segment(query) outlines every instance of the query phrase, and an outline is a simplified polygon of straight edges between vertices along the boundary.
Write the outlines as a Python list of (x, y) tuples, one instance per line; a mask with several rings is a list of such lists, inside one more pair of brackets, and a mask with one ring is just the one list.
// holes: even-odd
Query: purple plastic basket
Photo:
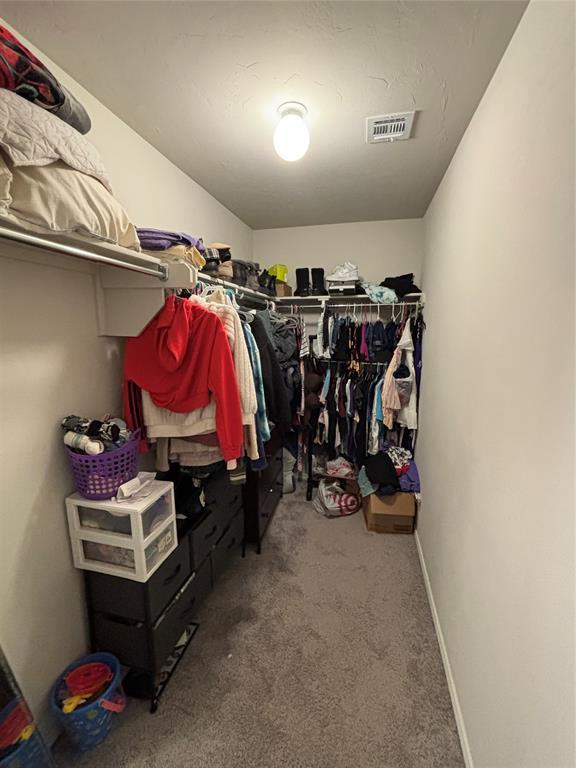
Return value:
[(112, 498), (116, 493), (120, 485), (134, 478), (137, 474), (138, 447), (140, 436), (140, 430), (135, 430), (130, 439), (125, 445), (113, 451), (109, 451), (93, 456), (75, 452), (67, 447), (77, 491), (85, 498), (93, 500), (103, 500)]

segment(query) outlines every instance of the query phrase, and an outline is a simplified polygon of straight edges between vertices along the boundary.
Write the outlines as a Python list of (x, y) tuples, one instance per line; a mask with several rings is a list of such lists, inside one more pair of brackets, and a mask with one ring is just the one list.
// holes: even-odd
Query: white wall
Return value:
[(572, 3), (533, 2), (528, 8), (427, 213), (424, 287), (427, 297), (421, 429), (418, 448), (424, 499), (418, 530), (469, 745), (469, 764), (479, 768), (571, 768), (574, 764), (574, 220), (574, 19)]
[[(37, 257), (12, 246), (0, 245), (0, 421), (4, 438), (0, 443), (0, 496), (3, 502), (0, 523), (0, 642), (33, 709), (43, 719), (46, 712), (47, 692), (56, 675), (87, 647), (81, 575), (72, 568), (62, 499), (73, 489), (57, 422), (70, 412), (96, 417), (120, 410), (121, 346), (117, 341), (97, 337), (93, 267), (69, 258)], [(110, 173), (115, 193), (138, 225), (186, 230), (204, 236), (206, 243), (216, 239), (230, 242), (236, 258), (251, 258), (252, 231), (41, 54), (41, 58), (87, 107), (94, 125), (88, 137), (98, 148)]]
[(386, 277), (413, 271), (418, 282), (420, 278), (424, 248), (424, 228), (422, 219), (379, 221), (261, 230), (253, 232), (254, 260), (264, 267), (277, 263), (286, 264), (289, 268), (288, 282), (295, 286), (295, 269), (301, 267), (322, 266), (327, 274), (337, 265), (349, 260), (359, 266), (360, 273), (365, 279), (378, 283)]

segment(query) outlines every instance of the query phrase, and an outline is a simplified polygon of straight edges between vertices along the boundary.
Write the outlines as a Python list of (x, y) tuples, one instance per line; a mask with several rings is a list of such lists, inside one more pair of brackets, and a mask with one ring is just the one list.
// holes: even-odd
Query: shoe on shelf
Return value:
[(309, 268), (299, 268), (295, 270), (296, 275), (297, 287), (294, 293), (295, 296), (306, 297), (310, 295), (310, 272)]
[(342, 281), (358, 281), (358, 267), (350, 262), (345, 262), (344, 264), (336, 267), (333, 273), (326, 278), (329, 281), (339, 282)]
[(311, 293), (313, 296), (324, 295), (327, 293), (324, 280), (324, 268), (311, 268), (312, 284)]

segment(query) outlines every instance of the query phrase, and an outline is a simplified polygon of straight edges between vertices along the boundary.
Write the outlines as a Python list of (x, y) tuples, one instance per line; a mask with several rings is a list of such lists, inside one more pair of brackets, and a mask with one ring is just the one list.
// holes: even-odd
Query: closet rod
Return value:
[(244, 286), (199, 272), (197, 277), (198, 281), (211, 285), (216, 285), (231, 289), (238, 293), (245, 295), (251, 296), (274, 303), (275, 296), (265, 294)]
[[(413, 307), (420, 308), (424, 305), (419, 302), (401, 302), (387, 303), (366, 302), (362, 303), (353, 303), (331, 304), (326, 303), (326, 307), (330, 309), (335, 308), (345, 308), (354, 310), (357, 308), (372, 308), (389, 307), (393, 308), (400, 307)], [(314, 309), (323, 309), (323, 305), (297, 304), (280, 304), (279, 306), (283, 308)]]
[(345, 365), (349, 366), (353, 364), (357, 364), (361, 366), (386, 366), (389, 364), (382, 361), (376, 362), (372, 361), (356, 360), (337, 360), (333, 358), (325, 357), (316, 357), (319, 361), (327, 363), (333, 363), (339, 365)]
[[(35, 247), (61, 254), (73, 256), (91, 261), (153, 276), (166, 281), (168, 274), (168, 270), (166, 266), (152, 257), (146, 257), (147, 261), (156, 264), (157, 268), (148, 267), (84, 249), (79, 247), (45, 239), (41, 237), (0, 226), (0, 238)], [(138, 259), (139, 253), (135, 251), (133, 257)]]

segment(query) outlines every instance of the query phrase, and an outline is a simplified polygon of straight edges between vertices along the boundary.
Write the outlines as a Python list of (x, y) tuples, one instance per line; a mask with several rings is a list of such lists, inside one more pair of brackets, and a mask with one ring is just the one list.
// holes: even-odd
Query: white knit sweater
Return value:
[[(258, 459), (258, 447), (255, 420), (257, 409), (257, 401), (252, 369), (240, 319), (236, 311), (222, 292), (218, 292), (206, 298), (194, 296), (190, 299), (217, 313), (222, 322), (231, 347), (239, 390), (243, 424), (247, 427), (246, 452), (251, 459)], [(189, 413), (178, 413), (156, 406), (148, 392), (143, 389), (142, 396), (143, 414), (148, 436), (152, 438), (167, 437), (183, 437), (216, 432), (216, 405), (213, 399), (205, 406)]]

